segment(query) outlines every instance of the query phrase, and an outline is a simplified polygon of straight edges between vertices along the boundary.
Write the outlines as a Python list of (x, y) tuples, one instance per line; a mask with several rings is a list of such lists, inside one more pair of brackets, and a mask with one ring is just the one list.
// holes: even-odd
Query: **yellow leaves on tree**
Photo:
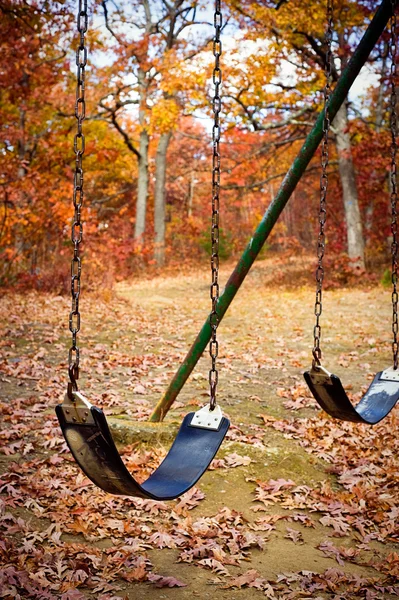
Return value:
[(161, 98), (152, 109), (150, 123), (150, 133), (160, 133), (158, 134), (166, 133), (175, 129), (177, 125), (180, 110), (174, 98)]

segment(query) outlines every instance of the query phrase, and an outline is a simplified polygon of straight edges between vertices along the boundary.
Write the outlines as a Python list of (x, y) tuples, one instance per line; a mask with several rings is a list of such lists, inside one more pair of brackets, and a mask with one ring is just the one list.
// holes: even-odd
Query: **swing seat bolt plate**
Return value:
[(207, 405), (195, 412), (190, 424), (191, 427), (194, 427), (218, 431), (220, 427), (223, 417), (222, 411), (218, 405), (213, 411), (210, 410), (209, 405)]
[(395, 369), (391, 367), (386, 369), (382, 372), (380, 376), (380, 380), (391, 381), (399, 381), (399, 369)]
[(321, 384), (326, 382), (326, 380), (330, 380), (331, 378), (331, 373), (325, 368), (321, 365), (316, 366), (318, 367), (312, 367), (309, 372), (312, 382), (317, 385), (317, 384)]
[(79, 423), (81, 424), (94, 425), (94, 420), (90, 413), (91, 405), (85, 397), (79, 391), (72, 391), (73, 400), (72, 401), (67, 392), (63, 402), (60, 406), (65, 418), (66, 423), (73, 424)]

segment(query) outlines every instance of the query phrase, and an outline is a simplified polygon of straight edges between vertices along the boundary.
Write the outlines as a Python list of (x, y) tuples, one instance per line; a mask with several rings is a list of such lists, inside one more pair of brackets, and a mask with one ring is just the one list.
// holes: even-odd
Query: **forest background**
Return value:
[[(128, 1), (98, 0), (90, 3), (86, 81), (84, 237), (83, 254), (86, 285), (108, 284), (137, 272), (204, 259), (210, 250), (212, 71), (213, 4), (195, 0), (138, 0)], [(70, 233), (74, 163), (75, 101), (76, 1), (0, 0), (0, 284), (62, 292), (68, 288), (67, 266), (72, 254)], [(228, 0), (224, 3), (223, 56), (221, 259), (241, 253), (321, 110), (323, 101), (326, 13), (324, 0), (268, 1)], [(333, 125), (329, 174), (328, 257), (342, 277), (354, 267), (383, 275), (390, 251), (389, 179), (390, 165), (388, 32), (380, 40), (347, 103), (340, 110)], [(315, 248), (318, 230), (319, 154), (309, 167), (267, 243), (264, 252), (309, 252)], [(374, 0), (335, 0), (335, 15), (333, 80), (337, 79), (379, 3)]]

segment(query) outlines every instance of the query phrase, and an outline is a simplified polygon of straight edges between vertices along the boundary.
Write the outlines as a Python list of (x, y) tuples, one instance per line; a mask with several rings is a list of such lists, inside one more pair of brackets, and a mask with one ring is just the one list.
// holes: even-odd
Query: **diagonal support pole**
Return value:
[[(220, 322), (231, 303), (287, 203), (315, 153), (321, 141), (323, 132), (324, 111), (322, 111), (283, 181), (279, 190), (274, 198), (227, 282), (225, 289), (219, 300), (217, 310)], [(329, 112), (332, 120), (345, 100), (352, 85), (384, 30), (391, 15), (392, 7), (391, 0), (383, 0), (347, 66), (338, 81), (330, 99)], [(208, 318), (170, 384), (167, 390), (156, 406), (150, 418), (152, 422), (162, 421), (206, 348), (211, 336), (211, 330)]]

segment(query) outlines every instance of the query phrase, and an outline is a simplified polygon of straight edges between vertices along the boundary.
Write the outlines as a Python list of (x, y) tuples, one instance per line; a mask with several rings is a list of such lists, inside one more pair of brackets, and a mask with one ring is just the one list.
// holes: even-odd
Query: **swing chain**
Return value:
[(222, 25), (221, 0), (215, 0), (214, 24), (215, 32), (213, 43), (213, 53), (215, 60), (213, 72), (214, 95), (212, 102), (214, 121), (212, 132), (213, 151), (212, 162), (212, 210), (211, 233), (211, 260), (212, 282), (210, 288), (210, 294), (212, 305), (210, 316), (211, 336), (209, 351), (211, 358), (211, 368), (209, 372), (210, 396), (210, 411), (214, 410), (216, 406), (216, 392), (218, 381), (218, 373), (216, 363), (218, 352), (217, 329), (219, 322), (219, 317), (217, 311), (217, 305), (219, 297), (219, 217), (220, 195), (220, 154), (219, 150), (220, 134), (220, 120), (221, 102), (220, 89), (222, 78), (222, 72), (220, 66), (220, 58), (222, 51), (222, 43), (220, 37)]
[(397, 98), (396, 90), (397, 78), (397, 21), (395, 9), (396, 7), (396, 0), (391, 0), (392, 12), (390, 34), (390, 44), (391, 64), (390, 81), (391, 85), (390, 106), (391, 151), (390, 185), (391, 189), (390, 199), (391, 201), (391, 224), (392, 242), (391, 246), (392, 260), (392, 284), (393, 288), (392, 295), (393, 317), (392, 325), (393, 339), (392, 347), (393, 353), (393, 366), (395, 370), (398, 368), (398, 352), (399, 348), (398, 337), (398, 293), (397, 289), (398, 277), (398, 240), (397, 235), (398, 231), (397, 220), (397, 202), (398, 198), (397, 183), (397, 114), (396, 110)]
[(77, 81), (76, 88), (75, 116), (77, 123), (77, 132), (74, 137), (75, 168), (73, 198), (74, 214), (71, 232), (71, 238), (74, 248), (71, 264), (71, 288), (72, 306), (69, 318), (69, 329), (72, 335), (72, 344), (70, 348), (68, 357), (70, 382), (68, 386), (68, 395), (73, 400), (72, 390), (76, 391), (78, 387), (80, 351), (77, 342), (77, 336), (80, 329), (80, 316), (79, 305), (81, 282), (81, 268), (80, 247), (83, 237), (83, 228), (81, 220), (81, 211), (84, 197), (83, 188), (84, 179), (83, 174), (83, 156), (85, 148), (85, 138), (82, 125), (85, 118), (86, 105), (85, 100), (85, 69), (87, 62), (87, 48), (85, 44), (85, 35), (88, 25), (87, 0), (78, 0), (77, 28), (80, 38), (79, 45), (76, 51)]
[(323, 260), (325, 252), (325, 232), (324, 230), (327, 216), (326, 207), (328, 183), (328, 175), (327, 171), (329, 160), (329, 132), (330, 128), (329, 105), (331, 93), (332, 67), (333, 5), (333, 0), (328, 0), (327, 5), (327, 27), (325, 39), (326, 44), (325, 69), (324, 108), (323, 134), (321, 152), (321, 164), (322, 172), (320, 180), (319, 230), (317, 245), (317, 253), (318, 263), (315, 276), (316, 283), (315, 312), (316, 319), (314, 330), (314, 335), (313, 360), (312, 365), (314, 369), (321, 365), (321, 351), (320, 344), (321, 332), (320, 317), (322, 313), (322, 289), (324, 274)]

